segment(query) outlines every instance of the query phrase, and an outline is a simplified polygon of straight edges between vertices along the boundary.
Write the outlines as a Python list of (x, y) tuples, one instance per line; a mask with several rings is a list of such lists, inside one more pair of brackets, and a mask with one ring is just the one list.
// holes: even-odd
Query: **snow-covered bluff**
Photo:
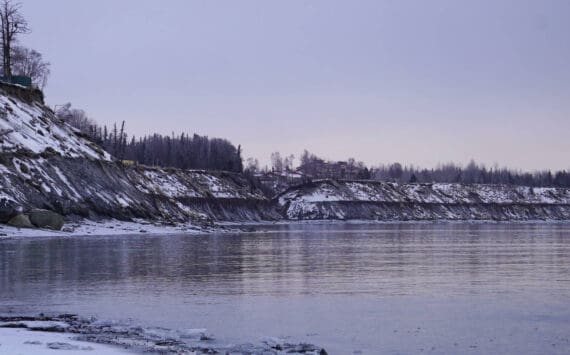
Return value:
[(352, 219), (383, 220), (387, 221), (398, 220), (570, 220), (570, 189), (556, 188), (544, 188), (498, 185), (471, 185), (438, 183), (430, 184), (403, 184), (367, 181), (343, 181), (321, 180), (288, 189), (276, 198), (280, 211), (287, 219), (296, 220), (336, 219), (345, 220)]
[(290, 188), (271, 201), (242, 174), (128, 166), (121, 164), (75, 129), (57, 120), (52, 110), (44, 104), (41, 93), (16, 86), (0, 84), (0, 223), (5, 223), (16, 214), (37, 209), (47, 209), (65, 216), (106, 217), (127, 220), (135, 218), (163, 222), (187, 222), (203, 224), (213, 221), (232, 221), (239, 222), (284, 219), (292, 220), (311, 219), (430, 220), (440, 219), (455, 220), (520, 220), (539, 219), (570, 220), (570, 194), (568, 189), (519, 187), (491, 185), (427, 184), (397, 184), (366, 181), (338, 181), (322, 180)]
[(41, 95), (34, 95), (27, 89), (12, 85), (0, 84), (0, 223), (6, 223), (10, 217), (22, 210), (45, 209), (54, 211), (65, 216), (74, 215), (85, 217), (110, 217), (120, 219), (140, 218), (165, 222), (193, 222), (200, 223), (214, 220), (241, 221), (278, 218), (269, 206), (271, 202), (259, 191), (253, 188), (246, 179), (239, 174), (127, 166), (115, 161), (110, 155), (70, 126), (58, 121), (51, 109), (44, 104)]

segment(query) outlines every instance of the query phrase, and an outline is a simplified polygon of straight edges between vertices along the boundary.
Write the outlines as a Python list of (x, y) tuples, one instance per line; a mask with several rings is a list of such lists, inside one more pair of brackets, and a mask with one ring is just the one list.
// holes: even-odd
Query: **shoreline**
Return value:
[(120, 347), (77, 340), (71, 334), (40, 331), (33, 331), (23, 328), (0, 328), (0, 351), (10, 354), (42, 355), (60, 353), (89, 354), (116, 355), (133, 354), (133, 352)]
[(183, 329), (177, 330), (158, 327), (144, 327), (112, 320), (106, 321), (83, 317), (73, 314), (64, 314), (52, 316), (41, 314), (37, 316), (4, 316), (0, 315), (0, 351), (10, 351), (10, 353), (20, 353), (24, 350), (26, 354), (38, 355), (73, 352), (102, 354), (108, 355), (144, 353), (179, 354), (204, 354), (223, 353), (264, 354), (268, 353), (279, 354), (327, 355), (326, 350), (313, 344), (291, 342), (280, 338), (266, 338), (255, 344), (248, 343), (240, 344), (227, 344), (218, 341), (204, 329)]
[(63, 229), (59, 231), (47, 229), (18, 228), (7, 225), (0, 225), (0, 239), (4, 238), (25, 237), (70, 237), (93, 236), (131, 235), (152, 234), (156, 235), (177, 234), (186, 234), (193, 235), (210, 233), (215, 228), (198, 226), (190, 224), (170, 225), (165, 225), (154, 222), (140, 220), (132, 221), (122, 221), (114, 219), (106, 219), (97, 221), (84, 219), (82, 220), (65, 224)]
[(84, 219), (76, 222), (67, 223), (62, 230), (20, 228), (7, 225), (0, 225), (0, 240), (22, 237), (29, 238), (54, 237), (77, 237), (131, 235), (169, 235), (173, 234), (202, 235), (216, 233), (249, 233), (268, 232), (264, 230), (252, 230), (251, 227), (322, 225), (435, 225), (457, 225), (461, 224), (478, 225), (523, 225), (528, 224), (551, 225), (570, 225), (570, 220), (507, 220), (503, 221), (491, 220), (391, 220), (339, 220), (335, 219), (327, 220), (289, 220), (267, 221), (221, 222), (216, 222), (211, 226), (199, 226), (191, 224), (166, 225), (155, 222), (141, 220), (129, 221), (122, 221), (114, 219), (106, 219), (97, 221)]
[(566, 224), (570, 225), (570, 220), (557, 220), (553, 219), (549, 220), (536, 219), (522, 220), (486, 220), (468, 219), (464, 220), (450, 219), (420, 220), (380, 220), (358, 219), (349, 219), (345, 220), (337, 219), (320, 219), (310, 220), (292, 220), (237, 222), (216, 222), (216, 225), (229, 227), (232, 226), (258, 226), (281, 225), (315, 225), (324, 224), (371, 225), (415, 224), (433, 225), (436, 224)]

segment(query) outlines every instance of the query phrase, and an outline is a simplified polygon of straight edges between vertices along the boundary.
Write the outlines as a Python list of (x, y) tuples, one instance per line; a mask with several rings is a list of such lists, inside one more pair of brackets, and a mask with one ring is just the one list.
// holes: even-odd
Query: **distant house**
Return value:
[(314, 178), (350, 179), (366, 178), (369, 174), (369, 173), (363, 163), (359, 163), (343, 161), (327, 161), (317, 158), (310, 161), (307, 165), (303, 165), (297, 168), (297, 170), (307, 176)]

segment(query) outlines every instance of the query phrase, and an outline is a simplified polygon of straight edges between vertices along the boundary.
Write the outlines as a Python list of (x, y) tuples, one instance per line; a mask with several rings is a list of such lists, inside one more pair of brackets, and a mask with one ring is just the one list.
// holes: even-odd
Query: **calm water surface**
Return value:
[(136, 235), (132, 236), (15, 239), (0, 240), (0, 313), (72, 312), (104, 319), (129, 319), (138, 324), (176, 328), (206, 328), (224, 343), (256, 342), (271, 335), (323, 345), (331, 354), (436, 353), (570, 354), (570, 224), (399, 224), (379, 225), (331, 224), (326, 225), (292, 225), (260, 227), (263, 232), (237, 235), (171, 236)]

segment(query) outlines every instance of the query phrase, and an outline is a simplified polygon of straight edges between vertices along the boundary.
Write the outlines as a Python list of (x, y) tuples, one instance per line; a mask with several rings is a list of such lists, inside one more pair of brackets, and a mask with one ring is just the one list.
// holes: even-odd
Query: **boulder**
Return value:
[(64, 224), (64, 217), (59, 214), (52, 211), (46, 210), (37, 209), (33, 210), (29, 213), (29, 219), (33, 225), (39, 228), (46, 228), (56, 230), (61, 230)]
[(34, 227), (30, 220), (28, 216), (23, 214), (17, 214), (17, 215), (13, 217), (8, 221), (8, 225), (9, 225), (20, 228), (34, 228)]
[(0, 198), (0, 223), (5, 223), (7, 222), (18, 213), (17, 206), (15, 202), (7, 199), (6, 198), (2, 198), (1, 200)]

